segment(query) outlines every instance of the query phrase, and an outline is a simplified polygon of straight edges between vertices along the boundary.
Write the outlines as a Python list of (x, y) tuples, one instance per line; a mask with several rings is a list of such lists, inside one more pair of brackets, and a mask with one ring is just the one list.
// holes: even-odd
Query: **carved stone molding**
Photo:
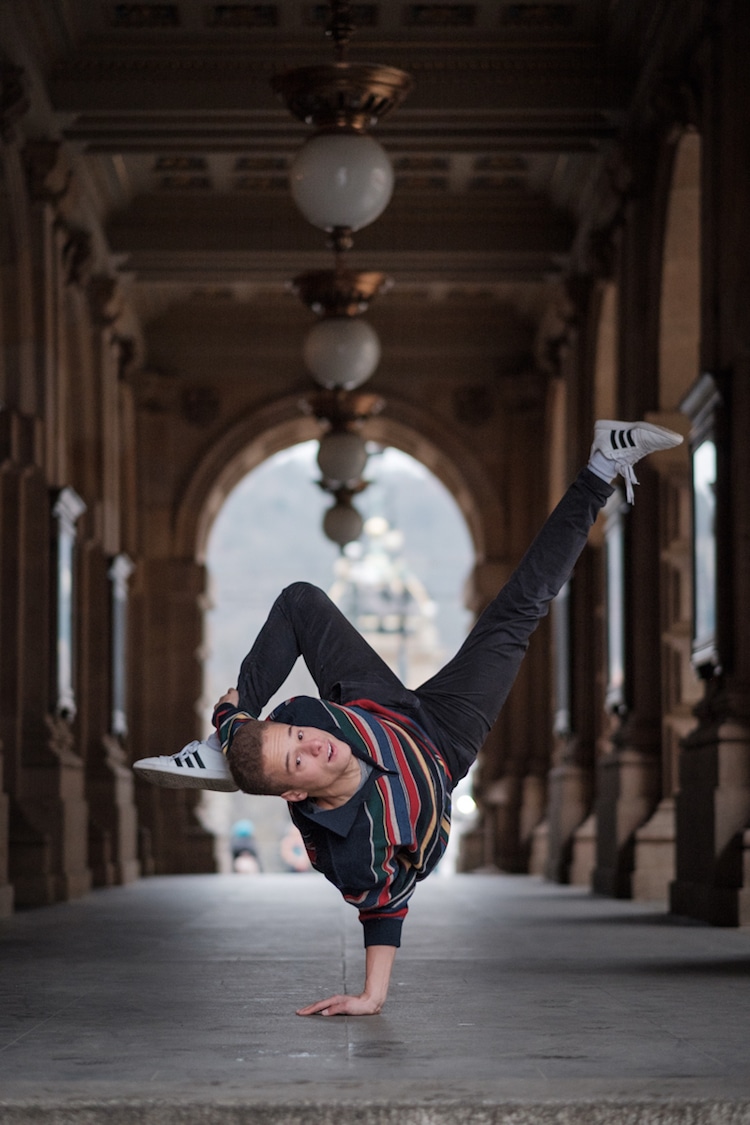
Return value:
[(187, 388), (182, 395), (182, 414), (190, 424), (202, 428), (208, 427), (217, 419), (220, 409), (220, 399), (214, 388), (203, 386)]
[(702, 93), (698, 79), (688, 79), (679, 75), (665, 75), (664, 81), (654, 89), (650, 102), (650, 107), (655, 119), (665, 122), (671, 130), (684, 131), (688, 129), (699, 129), (702, 116)]
[(452, 397), (453, 415), (459, 423), (470, 428), (480, 427), (490, 422), (493, 417), (496, 407), (493, 389), (489, 386), (482, 384), (474, 384), (466, 386), (459, 387), (454, 390)]
[(45, 717), (45, 724), (49, 734), (47, 745), (55, 757), (68, 766), (80, 767), (82, 763), (75, 751), (75, 741), (72, 728), (71, 721), (66, 715), (48, 714)]
[(127, 371), (125, 378), (128, 384), (132, 387), (137, 408), (151, 414), (161, 414), (179, 411), (180, 404), (180, 382), (176, 374), (151, 368), (146, 370), (142, 369), (132, 369)]
[(93, 260), (92, 237), (86, 230), (65, 226), (65, 239), (62, 250), (62, 259), (65, 276), (66, 284), (71, 285), (86, 286), (90, 277)]
[(618, 247), (619, 235), (624, 219), (620, 213), (616, 220), (605, 227), (600, 227), (593, 229), (589, 232), (585, 242), (585, 247), (581, 261), (581, 267), (592, 276), (604, 280), (611, 280), (614, 274)]
[[(545, 49), (502, 49), (505, 45), (496, 41), (489, 44), (481, 56), (475, 51), (445, 48), (438, 56), (428, 45), (421, 54), (412, 42), (406, 50), (394, 44), (388, 52), (398, 66), (401, 56), (408, 57), (409, 69), (427, 75), (487, 73), (500, 75), (507, 80), (518, 81), (531, 77), (557, 86), (562, 81), (588, 90), (593, 81), (600, 81), (600, 58), (592, 46), (584, 45), (572, 49), (569, 43)], [(76, 81), (141, 80), (145, 74), (152, 80), (189, 78), (197, 82), (236, 73), (251, 83), (268, 82), (274, 71), (275, 61), (267, 52), (253, 51), (244, 42), (233, 50), (225, 49), (218, 55), (160, 52), (136, 57), (112, 53), (80, 53), (59, 61), (53, 76), (58, 83)], [(325, 49), (315, 45), (316, 62), (320, 60)]]
[(106, 274), (96, 274), (89, 278), (87, 284), (87, 292), (92, 318), (97, 327), (107, 328), (116, 322), (122, 313), (122, 294), (118, 279)]
[(66, 167), (62, 155), (62, 146), (58, 141), (47, 139), (36, 139), (28, 142), (23, 149), (30, 197), (35, 202), (49, 203), (56, 207), (69, 191), (72, 176), (72, 169)]
[(124, 336), (116, 334), (112, 339), (112, 343), (113, 347), (116, 351), (116, 359), (118, 379), (122, 381), (126, 380), (130, 373), (136, 357), (136, 343), (132, 336)]
[(12, 142), (15, 136), (15, 124), (28, 110), (30, 103), (27, 95), (23, 69), (5, 60), (0, 59), (0, 138), (7, 143)]
[(736, 724), (742, 725), (745, 729), (750, 729), (750, 684), (740, 683), (721, 673), (705, 681), (704, 695), (693, 709), (693, 713), (700, 723), (695, 733), (697, 737), (701, 737), (701, 732), (707, 729), (729, 729)]
[(540, 371), (551, 377), (561, 376), (564, 358), (576, 344), (581, 320), (582, 303), (589, 289), (587, 279), (575, 276), (571, 276), (565, 281), (558, 298), (548, 309), (541, 323), (535, 346), (535, 360)]

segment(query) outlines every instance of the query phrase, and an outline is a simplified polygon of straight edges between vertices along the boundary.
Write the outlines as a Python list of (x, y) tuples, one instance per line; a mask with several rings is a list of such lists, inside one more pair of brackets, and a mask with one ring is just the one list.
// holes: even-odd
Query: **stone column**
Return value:
[[(73, 731), (75, 704), (69, 673), (74, 666), (75, 654), (66, 650), (74, 638), (73, 598), (62, 616), (60, 588), (55, 599), (50, 596), (50, 494), (40, 473), (31, 469), (19, 479), (18, 502), (22, 533), (19, 539), (18, 630), (16, 635), (15, 704), (20, 721), (17, 726), (14, 780), (10, 827), (11, 861), (10, 871), (18, 906), (42, 905), (84, 894), (91, 886), (86, 840), (87, 808), (84, 793), (83, 761), (75, 750)], [(59, 514), (70, 541), (78, 507), (67, 495), (58, 497)], [(66, 590), (73, 581), (76, 557), (71, 544), (70, 571), (60, 558), (57, 571)], [(49, 639), (57, 636), (57, 653), (50, 652)]]
[[(624, 586), (622, 608), (623, 651), (622, 693), (609, 699), (614, 721), (609, 751), (601, 756), (597, 765), (597, 861), (592, 884), (597, 893), (628, 898), (632, 892), (635, 834), (653, 812), (660, 795), (660, 696), (659, 585), (651, 576), (658, 573), (658, 500), (656, 483), (645, 466), (639, 466), (639, 477), (643, 483), (634, 509), (620, 514), (626, 541), (622, 557)], [(615, 612), (610, 604), (609, 629), (615, 627)], [(608, 550), (617, 551), (616, 541), (609, 543)], [(610, 679), (610, 693), (617, 687)]]
[[(620, 516), (623, 540), (619, 572), (615, 577), (607, 561), (610, 584), (607, 624), (611, 660), (613, 627), (622, 633), (619, 676), (609, 681), (605, 702), (612, 719), (611, 736), (600, 740), (604, 752), (597, 763), (597, 860), (592, 883), (596, 892), (625, 898), (632, 894), (635, 833), (653, 813), (661, 794), (661, 696), (659, 542), (660, 513), (658, 479), (651, 457), (639, 462), (634, 507), (625, 506)], [(617, 390), (616, 417), (638, 420), (659, 407), (658, 334), (658, 295), (661, 275), (658, 249), (663, 243), (663, 222), (658, 183), (663, 123), (645, 116), (634, 141), (620, 155), (623, 186), (617, 268), (618, 292)], [(606, 554), (611, 555), (609, 533)]]
[[(476, 776), (476, 789), (482, 817), (483, 866), (509, 871), (527, 871), (533, 848), (533, 833), (543, 818), (549, 760), (550, 688), (549, 617), (544, 617), (535, 632), (507, 700), (483, 748)], [(550, 508), (547, 484), (547, 444), (539, 453), (539, 435), (547, 424), (547, 381), (537, 371), (529, 375), (523, 396), (510, 386), (502, 390), (510, 424), (503, 448), (503, 463), (499, 468), (499, 489), (505, 498), (506, 523), (500, 535), (493, 529), (502, 546), (498, 558), (482, 561), (475, 569), (467, 602), (477, 617), (506, 581), (536, 535)], [(534, 472), (518, 473), (516, 466), (528, 463), (531, 450), (534, 457)]]
[[(155, 559), (139, 562), (134, 573), (131, 588), (134, 627), (130, 663), (133, 685), (133, 727), (130, 741), (134, 757), (171, 754), (202, 733), (200, 710), (202, 687), (203, 602), (205, 586), (205, 568), (191, 559)], [(168, 790), (137, 781), (136, 796), (141, 822), (141, 858), (145, 872), (164, 874), (215, 871), (214, 838), (202, 828), (194, 813), (202, 795), (199, 790)]]
[[(534, 832), (533, 870), (552, 880), (567, 883), (585, 867), (587, 884), (593, 864), (576, 856), (581, 847), (577, 832), (592, 808), (594, 751), (598, 724), (599, 612), (601, 552), (601, 531), (597, 523), (569, 581), (551, 607), (551, 703), (552, 721), (544, 735), (551, 764), (547, 777), (548, 804), (546, 820)], [(611, 267), (600, 241), (597, 255), (586, 253), (576, 272), (568, 276), (556, 318), (547, 321), (547, 355), (550, 376), (550, 508), (556, 502), (587, 459), (592, 434), (591, 365), (597, 340), (602, 288), (595, 279), (607, 276)]]
[(557, 635), (555, 641), (558, 680), (565, 672), (569, 678), (566, 701), (564, 680), (558, 684), (553, 733), (553, 764), (548, 777), (548, 850), (543, 874), (551, 880), (564, 883), (571, 881), (589, 883), (593, 866), (590, 855), (583, 856), (579, 830), (590, 814), (594, 787), (593, 762), (599, 709), (591, 702), (599, 698), (596, 669), (599, 665), (598, 620), (596, 609), (600, 585), (601, 552), (598, 532), (593, 532), (591, 541), (577, 564), (573, 579), (553, 608), (553, 626)]
[(13, 911), (14, 893), (9, 881), (9, 850), (8, 846), (9, 828), (9, 800), (4, 791), (2, 771), (3, 767), (3, 754), (2, 743), (0, 743), (0, 918), (9, 916)]
[(704, 230), (702, 368), (714, 376), (720, 399), (715, 415), (716, 463), (716, 653), (713, 665), (705, 665), (704, 697), (696, 709), (697, 727), (683, 742), (677, 810), (677, 872), (671, 895), (671, 910), (723, 926), (750, 922), (749, 895), (743, 838), (750, 821), (750, 648), (746, 624), (750, 617), (750, 574), (747, 563), (747, 545), (750, 540), (750, 495), (745, 484), (750, 478), (750, 323), (746, 314), (750, 297), (750, 217), (747, 206), (747, 185), (750, 179), (750, 121), (742, 109), (750, 97), (750, 8), (740, 0), (731, 0), (717, 7), (717, 18), (705, 65), (703, 155)]
[[(677, 788), (679, 745), (694, 724), (692, 709), (698, 698), (698, 681), (690, 662), (690, 637), (692, 610), (692, 562), (690, 548), (690, 499), (687, 448), (683, 446), (663, 453), (653, 460), (659, 479), (660, 496), (661, 616), (662, 723), (661, 799), (653, 815), (636, 833), (632, 888), (634, 899), (666, 901), (675, 871), (675, 792)], [(648, 415), (648, 420), (684, 433), (687, 429), (685, 416)]]
[(79, 736), (86, 765), (86, 792), (89, 805), (88, 842), (94, 885), (109, 885), (129, 882), (138, 876), (140, 870), (137, 858), (137, 822), (134, 792), (134, 779), (127, 760), (125, 741), (127, 737), (127, 711), (122, 696), (126, 639), (127, 583), (133, 565), (125, 555), (119, 555), (111, 563), (94, 542), (86, 550), (82, 572), (82, 588), (85, 593), (81, 610), (82, 650), (81, 654), (82, 702), (78, 725)]
[[(491, 868), (495, 870), (497, 805), (496, 794), (494, 790), (495, 782), (490, 781), (484, 782), (484, 761), (491, 763), (500, 757), (501, 751), (497, 741), (497, 734), (494, 729), (489, 735), (481, 754), (481, 760), (474, 775), (474, 792), (479, 809), (479, 819), (476, 826), (462, 834), (457, 865), (458, 871), (473, 871)], [(476, 564), (468, 580), (465, 595), (466, 606), (472, 611), (476, 619), (502, 586), (509, 576), (511, 569), (506, 562), (499, 560), (487, 560)]]
[(0, 787), (0, 917), (12, 913), (14, 894), (9, 880), (10, 818), (10, 804), (7, 794), (13, 794), (16, 776), (17, 737), (14, 719), (17, 675), (15, 658), (18, 622), (18, 604), (16, 595), (18, 567), (18, 516), (17, 467), (13, 462), (13, 444), (11, 414), (7, 409), (0, 408), (0, 769), (3, 775)]

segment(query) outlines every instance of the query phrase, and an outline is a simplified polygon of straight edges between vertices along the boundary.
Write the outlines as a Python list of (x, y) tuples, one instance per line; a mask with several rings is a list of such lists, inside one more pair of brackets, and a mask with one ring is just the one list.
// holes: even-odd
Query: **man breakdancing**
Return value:
[[(176, 755), (142, 759), (133, 765), (138, 775), (159, 785), (278, 795), (286, 800), (313, 864), (359, 910), (366, 950), (365, 983), (360, 995), (334, 995), (299, 1009), (298, 1015), (365, 1015), (379, 1012), (385, 1001), (401, 929), (415, 885), (437, 867), (450, 833), (450, 792), (472, 765), (510, 691), (534, 629), (570, 575), (598, 513), (612, 492), (611, 480), (619, 473), (625, 478), (629, 502), (633, 503), (634, 464), (646, 454), (679, 445), (681, 435), (649, 423), (597, 422), (590, 459), (544, 525), (508, 582), (479, 618), (455, 657), (415, 691), (409, 691), (321, 590), (300, 581), (283, 590), (241, 668), (237, 688), (229, 689), (216, 705), (213, 718), (217, 733), (204, 742), (192, 742)], [(304, 658), (321, 697), (295, 697), (278, 706), (265, 721), (257, 720), (264, 706), (284, 682), (300, 654)]]

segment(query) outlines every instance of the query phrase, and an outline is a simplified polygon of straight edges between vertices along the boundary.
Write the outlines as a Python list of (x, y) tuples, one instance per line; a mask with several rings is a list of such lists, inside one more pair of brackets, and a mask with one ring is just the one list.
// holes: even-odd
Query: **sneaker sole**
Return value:
[(154, 769), (140, 769), (134, 769), (134, 773), (140, 778), (161, 787), (175, 789), (189, 788), (223, 792), (238, 792), (239, 788), (232, 780), (224, 778), (212, 778), (201, 774), (195, 775), (186, 773), (182, 774), (169, 773)]

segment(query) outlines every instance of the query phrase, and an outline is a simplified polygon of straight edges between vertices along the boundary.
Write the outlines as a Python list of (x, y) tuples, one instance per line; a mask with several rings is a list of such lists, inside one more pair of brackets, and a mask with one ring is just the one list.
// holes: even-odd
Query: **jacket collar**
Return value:
[(346, 803), (334, 809), (321, 809), (309, 798), (299, 802), (290, 803), (290, 809), (315, 824), (343, 838), (348, 835), (362, 806), (367, 800), (378, 777), (393, 772), (380, 766), (366, 755), (352, 748), (355, 755), (372, 767), (372, 771), (366, 781)]

